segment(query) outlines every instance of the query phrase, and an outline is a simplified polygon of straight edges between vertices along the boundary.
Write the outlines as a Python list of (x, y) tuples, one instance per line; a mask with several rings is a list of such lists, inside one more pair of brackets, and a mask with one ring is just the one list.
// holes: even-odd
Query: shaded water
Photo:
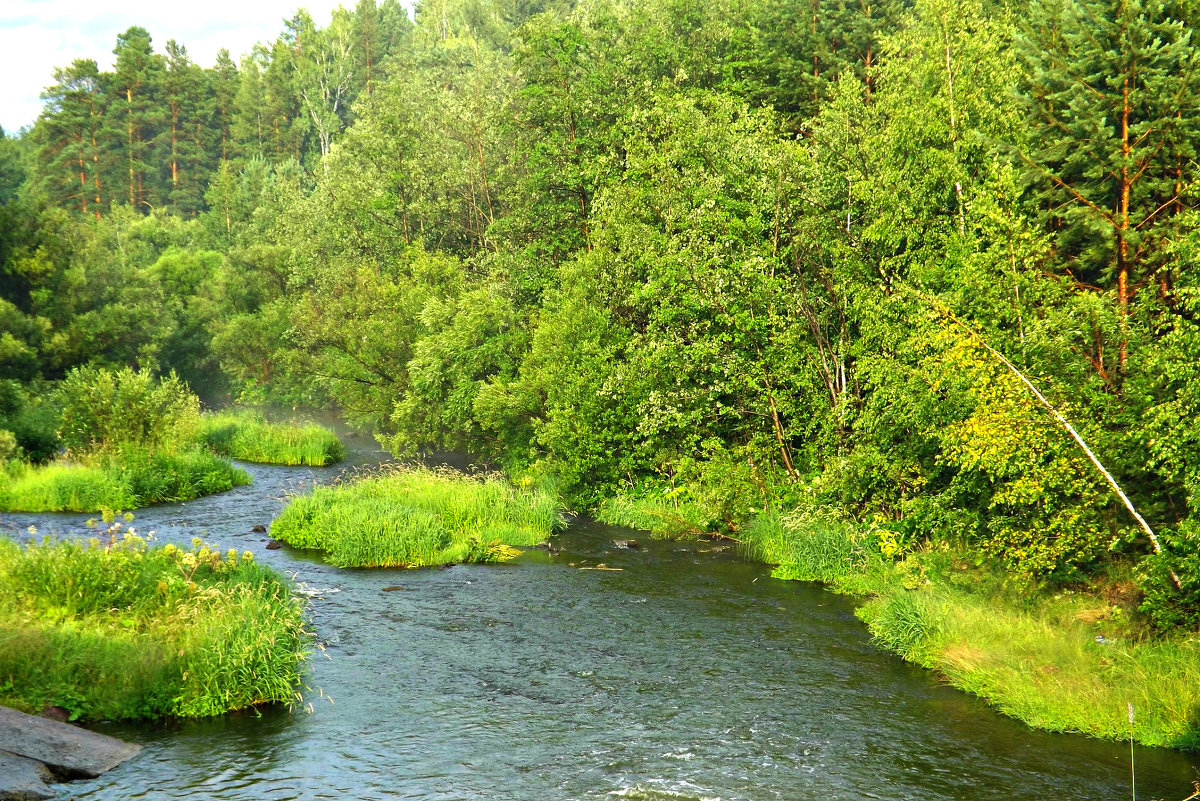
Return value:
[[(101, 778), (66, 787), (78, 799), (474, 799), (526, 801), (615, 798), (825, 801), (829, 799), (1035, 799), (1039, 800), (1129, 798), (1129, 746), (1034, 732), (873, 646), (848, 600), (811, 585), (773, 581), (763, 566), (744, 563), (713, 544), (641, 540), (642, 549), (625, 552), (612, 544), (630, 531), (580, 521), (555, 540), (562, 553), (530, 552), (512, 564), (419, 571), (339, 571), (302, 552), (265, 550), (266, 537), (250, 529), (277, 514), (286, 490), (333, 477), (340, 470), (249, 466), (254, 485), (198, 501), (141, 510), (134, 525), (164, 541), (187, 542), (194, 536), (242, 550), (291, 574), (312, 593), (311, 619), (328, 655), (313, 658), (309, 711), (275, 709), (170, 725), (107, 725), (103, 730), (146, 745), (139, 757)], [(1162, 749), (1137, 749), (1138, 798), (1177, 801), (1188, 794), (1200, 761)], [(4, 525), (75, 530), (85, 517), (79, 515), (8, 515)], [(366, 464), (381, 456), (360, 442), (351, 455)], [(621, 571), (581, 570), (602, 563)]]

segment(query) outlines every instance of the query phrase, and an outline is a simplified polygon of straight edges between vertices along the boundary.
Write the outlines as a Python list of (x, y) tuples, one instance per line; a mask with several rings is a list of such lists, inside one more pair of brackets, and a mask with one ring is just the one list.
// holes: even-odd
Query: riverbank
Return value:
[[(1193, 632), (1155, 636), (1137, 615), (1135, 587), (1128, 577), (1112, 574), (1089, 583), (1049, 592), (1015, 584), (941, 544), (903, 553), (887, 542), (887, 535), (837, 521), (760, 515), (736, 534), (747, 557), (776, 566), (772, 574), (776, 579), (821, 582), (836, 592), (858, 598), (856, 614), (867, 624), (876, 644), (941, 675), (950, 685), (982, 698), (998, 710), (1034, 728), (1114, 740), (1134, 739), (1143, 745), (1200, 751), (1200, 637)], [(676, 514), (671, 504), (625, 498), (602, 507), (601, 514), (609, 522), (643, 527), (663, 536), (698, 532), (704, 517), (698, 510), (685, 505)]]

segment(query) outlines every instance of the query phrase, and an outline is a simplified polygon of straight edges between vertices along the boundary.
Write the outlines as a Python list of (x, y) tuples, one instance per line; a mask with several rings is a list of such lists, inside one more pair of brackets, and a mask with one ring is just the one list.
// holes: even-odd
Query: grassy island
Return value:
[(105, 536), (88, 542), (48, 541), (21, 546), (0, 538), (0, 703), (36, 713), (46, 705), (62, 706), (75, 719), (91, 720), (210, 716), (263, 703), (294, 701), (310, 643), (300, 604), (280, 575), (253, 560), (252, 553), (223, 552), (196, 540), (191, 548), (151, 545), (115, 521)]
[(142, 507), (155, 503), (183, 501), (221, 492), (250, 483), (250, 476), (226, 460), (203, 449), (192, 448), (176, 452), (150, 452), (127, 450), (121, 453), (75, 459), (67, 457), (42, 465), (34, 466), (15, 461), (0, 467), (0, 510), (28, 512), (98, 512), (103, 509), (126, 509)]
[(477, 478), (443, 470), (405, 467), (332, 486), (317, 487), (311, 494), (293, 498), (270, 528), (273, 537), (297, 547), (324, 550), (328, 561), (340, 567), (418, 567), (465, 562), (495, 562), (508, 560), (517, 554), (516, 547), (539, 544), (563, 523), (562, 508), (556, 496), (543, 490), (515, 487), (497, 476)]
[(328, 428), (311, 422), (269, 422), (261, 414), (250, 411), (237, 410), (202, 415), (200, 422), (200, 438), (205, 446), (220, 455), (251, 462), (299, 466), (324, 466), (342, 461), (345, 457), (344, 447), (334, 432)]
[(184, 501), (250, 483), (250, 475), (198, 444), (199, 400), (174, 373), (160, 378), (147, 371), (83, 368), (72, 371), (53, 394), (59, 408), (54, 439), (61, 449), (57, 456), (38, 464), (14, 447), (0, 457), (0, 510), (30, 512), (57, 511), (98, 512), (104, 509), (127, 509), (163, 502)]

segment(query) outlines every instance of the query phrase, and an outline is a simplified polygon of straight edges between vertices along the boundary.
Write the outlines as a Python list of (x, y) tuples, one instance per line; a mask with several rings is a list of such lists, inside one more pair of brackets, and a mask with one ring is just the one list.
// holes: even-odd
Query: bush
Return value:
[(132, 532), (122, 533), (122, 521), (110, 521), (108, 542), (46, 541), (21, 547), (0, 539), (0, 702), (35, 711), (50, 703), (68, 709), (73, 719), (123, 719), (206, 716), (268, 702), (293, 701), (311, 640), (302, 620), (302, 606), (280, 575), (254, 561), (251, 553), (221, 552), (194, 540), (192, 548), (152, 547)]
[(59, 389), (62, 411), (61, 439), (68, 451), (77, 455), (119, 451), (129, 447), (149, 450), (170, 449), (196, 439), (199, 423), (199, 400), (174, 373), (158, 381), (150, 372), (122, 368), (116, 371), (100, 368), (78, 368), (67, 375)]
[(492, 562), (505, 560), (517, 554), (513, 546), (532, 546), (545, 539), (563, 523), (562, 508), (556, 496), (541, 490), (517, 488), (497, 477), (471, 478), (457, 473), (416, 468), (405, 468), (335, 486), (317, 487), (310, 495), (295, 497), (271, 525), (272, 536), (297, 547), (325, 550), (328, 561), (340, 567), (418, 567), (454, 562)]
[[(1200, 523), (1191, 518), (1181, 524), (1176, 532), (1164, 530), (1158, 534), (1164, 551), (1160, 554), (1152, 554), (1144, 559), (1139, 570), (1141, 587), (1145, 595), (1140, 609), (1157, 629), (1164, 631), (1179, 628), (1193, 631), (1200, 627)], [(1181, 587), (1176, 587), (1171, 576), (1172, 569), (1180, 581)]]

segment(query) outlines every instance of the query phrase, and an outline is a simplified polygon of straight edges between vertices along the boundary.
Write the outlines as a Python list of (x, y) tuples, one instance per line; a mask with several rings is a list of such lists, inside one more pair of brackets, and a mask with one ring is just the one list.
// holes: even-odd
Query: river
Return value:
[[(99, 779), (63, 786), (74, 799), (441, 799), (540, 801), (623, 798), (820, 801), (868, 799), (1050, 801), (1130, 798), (1130, 746), (1030, 730), (873, 645), (848, 600), (810, 584), (771, 580), (768, 570), (715, 543), (653, 540), (631, 531), (580, 520), (555, 539), (562, 552), (533, 551), (502, 566), (460, 566), (439, 570), (338, 570), (301, 551), (264, 549), (268, 538), (251, 530), (276, 515), (286, 493), (335, 476), (342, 470), (246, 465), (254, 484), (200, 500), (140, 510), (133, 525), (163, 541), (187, 543), (196, 535), (227, 548), (253, 551), (258, 559), (294, 576), (311, 598), (310, 616), (325, 653), (315, 654), (303, 709), (270, 708), (201, 721), (96, 727), (146, 746), (138, 757)], [(1200, 760), (1167, 749), (1137, 748), (1137, 798), (1178, 801), (1189, 794)], [(9, 530), (82, 531), (83, 515), (11, 515), (2, 518)], [(371, 464), (383, 457), (368, 441), (351, 442), (351, 464)], [(642, 545), (634, 551), (617, 548), (613, 540), (633, 537)], [(583, 570), (602, 564), (619, 570)]]

